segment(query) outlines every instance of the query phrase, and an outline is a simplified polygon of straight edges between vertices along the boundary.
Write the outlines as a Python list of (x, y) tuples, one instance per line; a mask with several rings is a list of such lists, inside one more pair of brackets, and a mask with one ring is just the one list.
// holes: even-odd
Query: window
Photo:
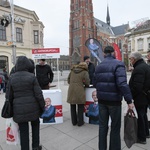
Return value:
[(120, 49), (122, 49), (122, 41), (120, 39), (118, 43)]
[(8, 72), (8, 57), (6, 56), (1, 55), (0, 58), (0, 70), (1, 72), (3, 68), (6, 68)]
[(76, 0), (75, 3), (75, 9), (78, 10), (79, 9), (79, 5), (78, 0)]
[(129, 42), (128, 45), (128, 51), (131, 52), (131, 42)]
[(143, 49), (143, 39), (138, 39), (138, 51), (142, 51)]
[(16, 30), (16, 42), (23, 42), (22, 39), (22, 29), (17, 27)]
[(39, 34), (38, 30), (34, 30), (34, 44), (39, 44)]
[(88, 28), (91, 28), (91, 23), (89, 19), (87, 22), (88, 26)]
[(84, 1), (86, 2), (86, 8), (88, 8), (88, 0)]
[(1, 25), (0, 26), (0, 40), (6, 40), (6, 28)]
[(77, 21), (74, 21), (74, 29), (78, 29), (80, 25), (79, 20), (75, 20)]
[(40, 42), (42, 46), (43, 44), (43, 32), (40, 32)]

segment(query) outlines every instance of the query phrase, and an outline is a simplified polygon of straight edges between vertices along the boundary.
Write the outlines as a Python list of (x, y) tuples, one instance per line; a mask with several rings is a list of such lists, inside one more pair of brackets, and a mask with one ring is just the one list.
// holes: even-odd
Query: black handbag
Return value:
[(137, 122), (137, 118), (136, 118), (134, 113), (133, 110), (129, 109), (126, 115), (125, 117), (124, 115), (124, 139), (125, 143), (128, 148), (131, 148), (132, 145), (137, 142), (137, 129), (138, 127)]
[(11, 118), (13, 115), (13, 109), (9, 100), (7, 99), (6, 98), (4, 105), (2, 109), (1, 116), (1, 117), (6, 118)]
[(13, 107), (11, 103), (8, 98), (10, 93), (10, 81), (9, 79), (8, 86), (8, 94), (6, 90), (7, 96), (3, 106), (1, 113), (1, 117), (5, 118), (9, 118), (13, 117)]

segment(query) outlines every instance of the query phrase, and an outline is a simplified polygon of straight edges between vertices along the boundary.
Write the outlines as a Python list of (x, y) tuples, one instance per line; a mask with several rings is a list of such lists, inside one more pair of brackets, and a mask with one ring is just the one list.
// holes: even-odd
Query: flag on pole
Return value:
[(113, 43), (113, 47), (115, 51), (115, 56), (117, 60), (121, 60), (122, 61), (121, 51), (120, 50), (119, 46), (115, 43)]

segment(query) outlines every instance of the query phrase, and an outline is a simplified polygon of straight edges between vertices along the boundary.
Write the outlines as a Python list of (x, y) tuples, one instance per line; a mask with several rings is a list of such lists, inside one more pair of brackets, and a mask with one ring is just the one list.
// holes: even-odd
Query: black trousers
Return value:
[[(21, 150), (29, 150), (29, 126), (28, 122), (23, 122), (25, 123), (18, 123), (20, 131), (21, 146)], [(32, 133), (32, 148), (35, 148), (39, 147), (39, 126), (40, 128), (39, 122), (40, 124), (39, 119), (38, 119), (34, 121), (31, 121)]]
[(136, 106), (136, 108), (138, 116), (138, 139), (142, 141), (146, 141), (146, 136), (149, 136), (149, 129), (148, 125), (147, 110), (147, 105), (143, 105), (141, 106)]
[[(83, 119), (84, 105), (85, 104), (76, 104), (78, 105), (74, 104), (72, 104), (70, 105), (71, 109), (71, 116), (72, 124), (74, 125), (78, 124), (80, 126), (81, 124), (82, 126), (84, 122)], [(77, 111), (76, 106), (78, 106), (78, 110)]]

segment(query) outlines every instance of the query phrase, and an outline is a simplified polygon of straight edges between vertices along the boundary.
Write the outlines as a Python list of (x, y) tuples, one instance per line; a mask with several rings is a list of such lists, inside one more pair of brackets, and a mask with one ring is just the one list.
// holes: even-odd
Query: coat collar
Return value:
[(144, 61), (143, 59), (138, 59), (140, 60), (137, 60), (133, 66), (134, 68), (138, 65), (145, 62)]

